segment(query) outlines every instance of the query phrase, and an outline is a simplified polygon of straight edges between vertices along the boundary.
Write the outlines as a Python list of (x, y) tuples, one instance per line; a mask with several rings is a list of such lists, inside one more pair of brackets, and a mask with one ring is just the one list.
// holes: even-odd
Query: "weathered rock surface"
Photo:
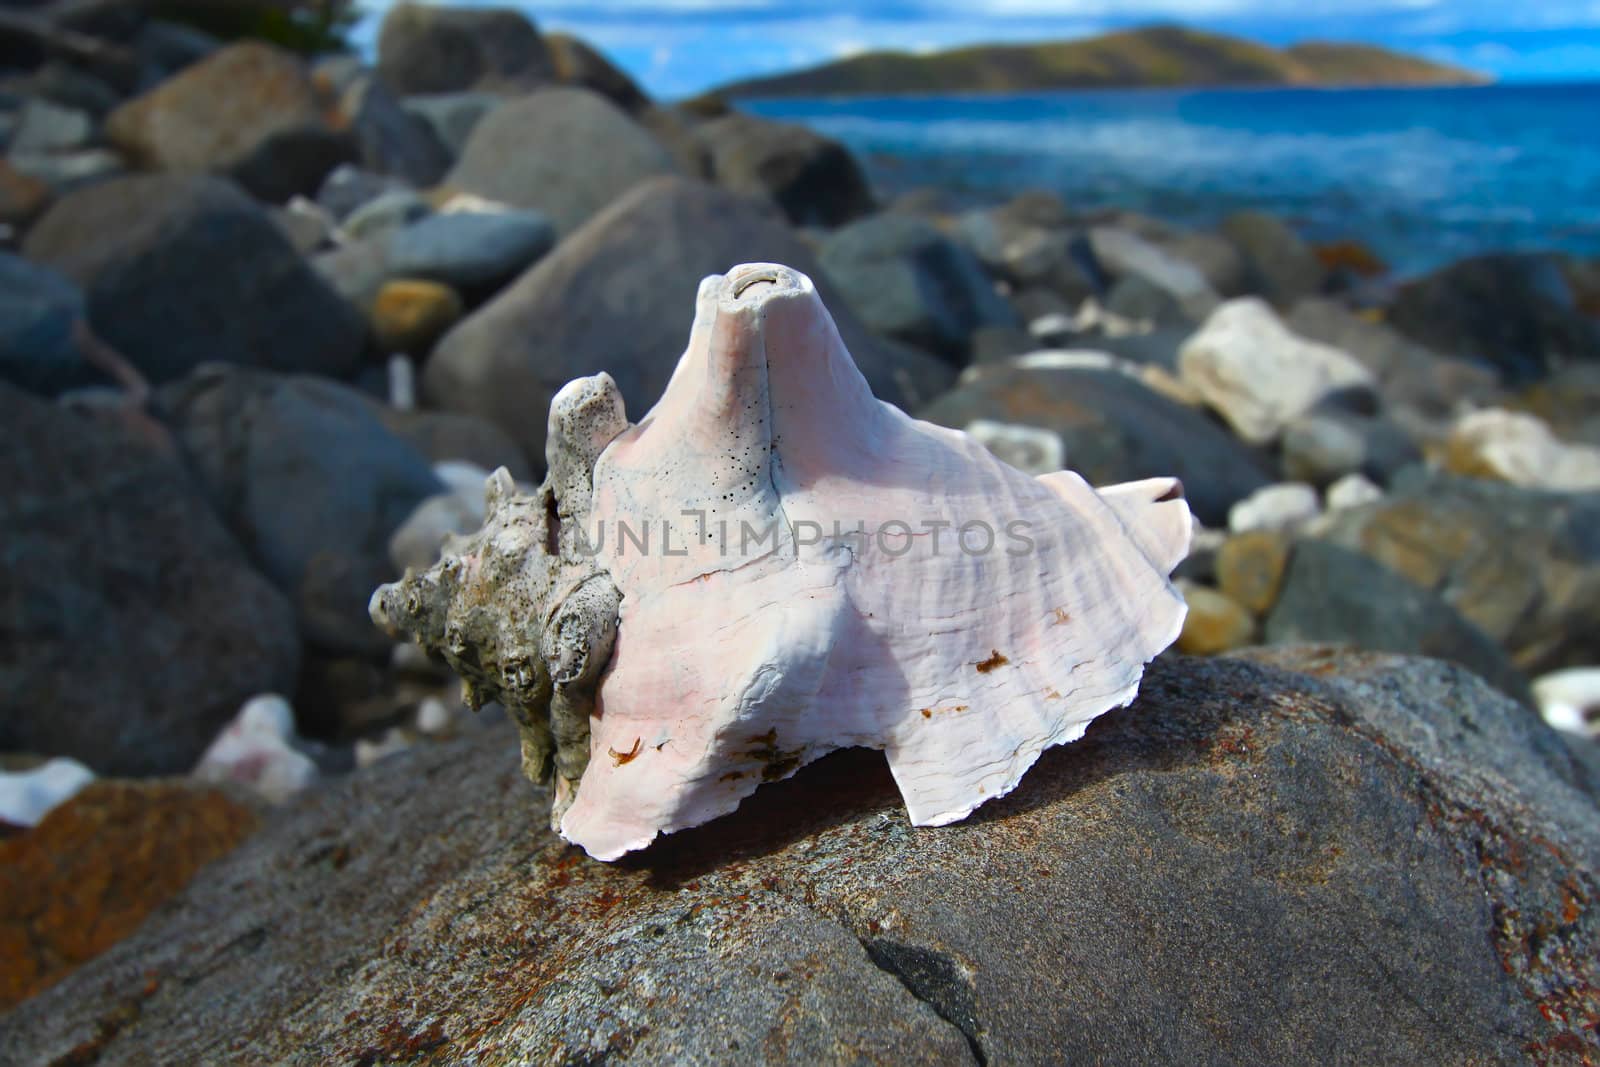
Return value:
[(839, 226), (873, 210), (871, 190), (855, 159), (843, 145), (799, 125), (776, 122), (736, 112), (700, 125), (693, 131), (708, 153), (711, 177), (719, 184), (741, 194), (770, 196), (795, 225)]
[(524, 90), (551, 80), (554, 72), (545, 42), (528, 16), (513, 8), (457, 8), (404, 1), (392, 6), (384, 17), (377, 40), (379, 76), (399, 94), (441, 93), (480, 88)]
[(264, 573), (294, 601), (303, 635), (321, 649), (359, 653), (384, 651), (389, 643), (371, 624), (366, 607), (372, 589), (391, 577), (387, 556), (387, 539), (421, 501), (443, 489), (423, 455), (386, 429), (365, 397), (339, 384), (307, 376), (286, 377), (214, 365), (162, 390), (161, 403), (189, 460), (220, 513)]
[(177, 172), (213, 172), (229, 175), (260, 199), (281, 202), (296, 194), (311, 195), (331, 168), (357, 158), (357, 141), (327, 120), (328, 101), (321, 99), (300, 60), (267, 44), (251, 42), (229, 46), (114, 111), (107, 119), (106, 133), (111, 142), (144, 167)]
[(1342, 644), (1369, 650), (1434, 657), (1461, 664), (1507, 694), (1532, 707), (1528, 684), (1494, 641), (1437, 596), (1360, 553), (1318, 540), (1302, 540), (1292, 548), (1281, 590), (1266, 621), (1265, 638), (1271, 644)]
[(1002, 363), (982, 365), (957, 387), (917, 413), (920, 418), (960, 429), (979, 419), (1037, 427), (1057, 433), (1063, 442), (1065, 463), (1096, 486), (1157, 476), (1177, 476), (1184, 483), (1186, 500), (1203, 523), (1225, 526), (1230, 506), (1272, 480), (1267, 463), (1202, 414), (1158, 394), (1130, 376), (1114, 371), (1085, 368), (1036, 369)]
[(424, 370), (424, 393), (434, 406), (488, 417), (513, 436), (530, 456), (542, 456), (547, 407), (555, 392), (573, 378), (606, 370), (618, 381), (632, 418), (638, 419), (658, 399), (686, 344), (699, 279), (751, 260), (783, 263), (811, 276), (859, 367), (880, 398), (905, 406), (920, 380), (946, 384), (954, 374), (930, 356), (902, 352), (875, 338), (849, 310), (849, 303), (817, 266), (810, 251), (766, 204), (694, 181), (668, 177), (642, 185), (563, 242), (490, 303), (467, 318), (440, 342)]
[(305, 264), (267, 213), (230, 182), (211, 177), (168, 175), (114, 179), (64, 196), (30, 231), (23, 248), (27, 258), (60, 271), (84, 288), (94, 330), (154, 382), (171, 381), (201, 362), (218, 361), (341, 376), (359, 364), (365, 337), (364, 319)]
[(1194, 321), (1202, 320), (1217, 307), (1220, 298), (1205, 276), (1198, 268), (1129, 230), (1108, 226), (1097, 226), (1090, 231), (1089, 238), (1095, 260), (1112, 278), (1122, 280), (1141, 279), (1147, 287), (1165, 295), (1185, 316)]
[(1566, 363), (1600, 357), (1600, 322), (1581, 313), (1568, 283), (1555, 259), (1535, 254), (1499, 254), (1465, 260), (1402, 286), (1389, 311), (1391, 321), (1401, 331), (1442, 354), (1477, 360), (1496, 369), (1508, 384), (1523, 384), (1536, 380)]
[(582, 88), (559, 87), (539, 90), (494, 109), (476, 125), (456, 165), (445, 179), (448, 186), (517, 207), (534, 209), (548, 215), (562, 235), (568, 234), (640, 181), (676, 170), (666, 150), (643, 128), (599, 94)]
[(1401, 475), (1381, 502), (1331, 513), (1323, 537), (1367, 554), (1420, 587), (1433, 591), (1507, 650), (1518, 667), (1531, 676), (1562, 667), (1600, 662), (1600, 493), (1555, 493), (1524, 489), (1489, 481), (1439, 476), (1415, 468)]
[(148, 915), (184, 887), (202, 866), (228, 852), (258, 827), (257, 813), (233, 793), (179, 779), (155, 781), (96, 781), (47, 815), (35, 830), (0, 843), (0, 943), (7, 966), (0, 968), (0, 1010), (11, 1008), (134, 932)]
[(393, 1062), (908, 1062), (1506, 1062), (1573, 1062), (1594, 1053), (1600, 945), (1596, 780), (1541, 721), (1457, 668), (1430, 662), (1278, 650), (1256, 654), (1321, 677), (1231, 660), (1157, 662), (1133, 707), (1097, 722), (1082, 742), (1046, 753), (1016, 792), (954, 827), (911, 829), (879, 755), (841, 752), (756, 795), (733, 816), (671, 838), (622, 865), (591, 864), (543, 829), (541, 792), (520, 779), (509, 730), (404, 754), (308, 799), (200, 876), (174, 906), (127, 941), (3, 1019), (0, 1059), (26, 1063), (97, 1056), (104, 1061)]
[(411, 114), (426, 122), (439, 140), (454, 157), (459, 157), (477, 124), (490, 112), (503, 103), (505, 98), (495, 93), (469, 91), (408, 96), (402, 102), (404, 108)]
[(19, 172), (6, 159), (0, 158), (0, 226), (21, 228), (41, 214), (48, 205), (51, 195), (50, 187), (41, 180)]
[(103, 774), (185, 773), (244, 700), (254, 693), (293, 687), (300, 647), (289, 602), (256, 573), (193, 483), (161, 427), (137, 415), (77, 415), (0, 383), (0, 423), (6, 427), (6, 446), (0, 449), (0, 750), (73, 756)]
[(843, 227), (824, 240), (818, 256), (823, 269), (842, 291), (868, 328), (963, 363), (968, 355), (968, 337), (979, 327), (1017, 326), (1016, 317), (998, 293), (980, 263), (969, 251), (947, 238), (929, 223), (907, 215), (880, 214)]
[(1445, 465), (1451, 472), (1476, 477), (1485, 477), (1524, 487), (1555, 490), (1600, 490), (1600, 447), (1572, 444), (1559, 440), (1542, 420), (1531, 414), (1492, 408), (1470, 413), (1455, 424), (1445, 445)]

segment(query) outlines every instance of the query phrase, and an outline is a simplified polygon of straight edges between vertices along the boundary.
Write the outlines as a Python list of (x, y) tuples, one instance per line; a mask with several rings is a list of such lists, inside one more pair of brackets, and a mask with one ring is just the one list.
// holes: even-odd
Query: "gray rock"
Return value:
[(36, 97), (29, 99), (18, 116), (18, 124), (10, 139), (8, 150), (13, 153), (28, 154), (67, 151), (88, 147), (95, 138), (95, 120), (91, 115), (81, 110)]
[(1283, 473), (1288, 480), (1307, 482), (1322, 488), (1351, 473), (1361, 473), (1377, 485), (1388, 485), (1403, 468), (1422, 461), (1423, 456), (1416, 444), (1401, 427), (1389, 419), (1339, 412), (1308, 414), (1288, 424), (1281, 440)]
[(100, 380), (100, 376), (85, 362), (74, 337), (75, 326), (84, 320), (86, 308), (83, 294), (77, 286), (57, 272), (0, 251), (0, 378), (37, 393), (51, 395)]
[(543, 89), (498, 107), (478, 124), (445, 184), (513, 206), (541, 211), (554, 222), (560, 234), (566, 235), (643, 179), (673, 172), (675, 168), (664, 148), (646, 131), (602, 96), (583, 88)]
[(712, 178), (719, 184), (741, 194), (770, 196), (792, 222), (802, 226), (838, 226), (873, 211), (872, 192), (856, 160), (843, 145), (801, 126), (764, 119), (741, 113), (735, 113), (695, 126), (695, 134), (708, 152)]
[(484, 117), (504, 102), (505, 98), (495, 93), (465, 91), (461, 92), (407, 96), (401, 102), (406, 111), (427, 123), (437, 138), (446, 148), (453, 158), (458, 158), (464, 150), (472, 132)]
[(148, 88), (183, 69), (204, 59), (222, 47), (221, 42), (213, 36), (191, 26), (157, 19), (145, 21), (135, 39), (135, 47), (143, 73), (143, 87)]
[(1580, 311), (1558, 262), (1546, 255), (1501, 253), (1462, 261), (1400, 287), (1389, 312), (1390, 321), (1403, 333), (1440, 353), (1475, 360), (1494, 368), (1506, 383), (1521, 384), (1537, 380), (1568, 362), (1600, 359), (1600, 322)]
[(1247, 290), (1249, 275), (1245, 259), (1233, 243), (1219, 234), (1203, 231), (1195, 231), (1161, 242), (1167, 252), (1189, 263), (1201, 272), (1213, 290), (1225, 299), (1243, 295)]
[(971, 363), (999, 362), (1037, 350), (1039, 346), (1035, 339), (1024, 329), (1018, 326), (983, 326), (974, 330), (969, 339)]
[(344, 164), (331, 171), (322, 182), (316, 194), (315, 202), (339, 222), (343, 222), (361, 207), (388, 193), (415, 191), (409, 183), (400, 178), (373, 173), (351, 164)]
[(1192, 330), (1197, 321), (1171, 292), (1140, 275), (1129, 275), (1117, 281), (1106, 296), (1105, 310), (1132, 322), (1147, 323), (1159, 327)]
[(316, 274), (351, 307), (369, 313), (381, 287), (391, 278), (389, 253), (394, 239), (394, 230), (380, 230), (375, 233), (314, 256), (310, 262)]
[(434, 212), (431, 204), (417, 192), (407, 189), (398, 189), (383, 193), (359, 206), (346, 217), (340, 227), (349, 239), (359, 240), (394, 231), (427, 218)]
[(57, 60), (47, 62), (18, 83), (8, 81), (8, 86), (14, 87), (63, 107), (84, 113), (96, 120), (102, 118), (121, 102), (121, 94), (102, 79), (81, 69)]
[(555, 244), (555, 230), (549, 219), (534, 210), (490, 213), (457, 213), (436, 215), (396, 231), (389, 253), (390, 276), (435, 280), (467, 291), (504, 283), (535, 262)]
[(1440, 355), (1412, 341), (1388, 325), (1362, 318), (1332, 299), (1316, 298), (1299, 301), (1284, 322), (1296, 334), (1346, 351), (1373, 372), (1385, 401), (1411, 407), (1432, 418), (1448, 418), (1462, 404), (1491, 404), (1500, 392), (1494, 373), (1478, 365)]
[(392, 578), (387, 559), (387, 540), (420, 501), (443, 490), (424, 455), (386, 429), (366, 397), (342, 385), (310, 377), (283, 377), (258, 371), (217, 366), (204, 368), (161, 391), (160, 402), (191, 464), (224, 519), (264, 573), (293, 600), (303, 636), (324, 651), (359, 653), (383, 651), (389, 643), (370, 623), (366, 604), (375, 585)]
[(405, 1), (390, 7), (380, 27), (377, 44), (379, 76), (398, 94), (439, 93), (478, 88), (526, 89), (550, 81), (554, 73), (546, 45), (533, 23), (520, 11), (510, 8), (453, 8)]
[(1332, 513), (1323, 538), (1364, 553), (1419, 586), (1435, 593), (1507, 650), (1516, 666), (1530, 677), (1560, 668), (1600, 663), (1600, 493), (1557, 493), (1523, 489), (1495, 482), (1442, 476), (1415, 467), (1401, 473), (1382, 502)]
[(361, 164), (372, 171), (401, 178), (415, 186), (424, 187), (436, 184), (451, 167), (455, 156), (439, 138), (430, 123), (405, 109), (387, 87), (374, 76), (365, 74), (355, 78), (341, 94), (341, 109), (358, 142)]
[(1208, 525), (1225, 526), (1230, 506), (1273, 480), (1266, 461), (1198, 412), (1159, 395), (1134, 378), (1115, 371), (1084, 368), (1024, 368), (1004, 363), (981, 365), (956, 388), (919, 412), (919, 417), (960, 430), (979, 419), (1037, 427), (1057, 433), (1064, 443), (1066, 464), (1097, 486), (1158, 476), (1177, 476), (1182, 480), (1191, 509)]
[(927, 221), (906, 215), (882, 214), (858, 221), (832, 233), (822, 244), (818, 257), (825, 272), (844, 293), (858, 315), (870, 329), (942, 355), (959, 363), (966, 361), (971, 333), (980, 327), (1017, 327), (1016, 315), (996, 291), (980, 263), (969, 251), (945, 237)]
[(172, 175), (115, 179), (66, 195), (29, 232), (23, 249), (28, 258), (55, 268), (82, 286), (88, 297), (90, 322), (98, 333), (155, 383), (172, 380), (203, 361), (220, 361), (334, 375), (351, 373), (361, 359), (366, 322), (307, 266), (264, 210), (230, 183), (216, 178)]
[(1310, 246), (1280, 220), (1264, 213), (1247, 211), (1235, 214), (1224, 220), (1220, 228), (1222, 235), (1237, 248), (1243, 261), (1243, 289), (1261, 295), (1279, 307), (1288, 308), (1296, 302), (1319, 293), (1325, 280), (1325, 270)]
[(63, 193), (125, 174), (128, 170), (124, 159), (116, 152), (101, 148), (89, 148), (75, 151), (43, 153), (13, 153), (6, 161), (16, 172), (45, 183), (54, 192)]
[(1091, 269), (1084, 266), (1086, 243), (1082, 236), (1062, 225), (1034, 222), (1044, 213), (1021, 198), (992, 209), (969, 211), (959, 217), (956, 232), (989, 271), (1019, 287), (1042, 287), (1062, 295), (1068, 302), (1077, 303), (1101, 290)]
[(536, 482), (535, 469), (512, 438), (488, 420), (456, 413), (418, 410), (400, 411), (383, 404), (373, 403), (374, 413), (390, 432), (408, 442), (426, 457), (431, 464), (456, 461), (470, 463), (488, 472), (504, 465), (518, 482)]
[(488, 417), (513, 437), (530, 457), (543, 456), (545, 413), (553, 393), (572, 378), (605, 370), (614, 375), (635, 420), (659, 397), (686, 344), (699, 279), (748, 261), (781, 262), (812, 276), (845, 341), (877, 396), (903, 405), (913, 390), (930, 397), (954, 376), (935, 359), (890, 347), (869, 333), (813, 261), (810, 251), (765, 204), (683, 178), (664, 178), (641, 185), (565, 240), (496, 298), (462, 322), (439, 343), (424, 369), (423, 392), (432, 406)]
[(185, 774), (248, 696), (293, 689), (300, 646), (288, 602), (256, 572), (195, 488), (168, 436), (146, 417), (126, 409), (86, 415), (62, 409), (0, 383), (0, 413), (9, 441), (0, 452), (0, 712), (0, 750), (73, 756), (105, 775)]
[(1138, 277), (1153, 287), (1167, 293), (1189, 319), (1197, 321), (1209, 314), (1217, 307), (1220, 297), (1198, 268), (1130, 230), (1097, 225), (1088, 234), (1095, 263), (1115, 280)]
[(1272, 644), (1340, 644), (1375, 651), (1428, 656), (1460, 664), (1530, 708), (1533, 700), (1527, 682), (1495, 642), (1436, 595), (1418, 586), (1361, 553), (1318, 540), (1303, 540), (1294, 546), (1278, 597), (1265, 624), (1265, 639)]
[(250, 42), (230, 45), (114, 111), (106, 120), (105, 133), (110, 142), (146, 169), (185, 172), (210, 172), (229, 175), (260, 199), (281, 203), (296, 195), (311, 195), (332, 168), (357, 157), (358, 145), (350, 132), (329, 122), (330, 102), (323, 98), (299, 59), (270, 45)]
[[(224, 1041), (246, 1062), (384, 1060), (717, 1063), (1523, 1062), (1531, 1050), (1576, 1061), (1600, 1048), (1573, 1000), (1600, 978), (1600, 920), (1593, 906), (1600, 849), (1594, 779), (1536, 718), (1457, 668), (1410, 659), (1273, 651), (1274, 661), (1317, 676), (1230, 659), (1154, 664), (1132, 709), (1100, 720), (1083, 742), (1047, 752), (1014, 793), (950, 828), (910, 828), (878, 755), (842, 752), (761, 791), (730, 818), (672, 837), (624, 865), (589, 863), (542, 827), (543, 792), (522, 782), (509, 729), (413, 750), (307, 798), (199, 876), (187, 892), (130, 938), (7, 1016), (0, 1052), (9, 1062), (49, 1062), (90, 1046), (108, 1062), (195, 1060)], [(138, 1011), (138, 1026), (107, 1026)]]
[(297, 252), (304, 256), (322, 250), (332, 242), (336, 226), (331, 216), (314, 203), (303, 198), (297, 198), (288, 205), (271, 209), (270, 217)]

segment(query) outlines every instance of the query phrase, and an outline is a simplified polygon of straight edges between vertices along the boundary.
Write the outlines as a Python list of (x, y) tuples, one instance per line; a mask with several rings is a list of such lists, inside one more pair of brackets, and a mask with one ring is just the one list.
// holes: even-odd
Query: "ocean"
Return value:
[(757, 114), (802, 123), (845, 143), (863, 160), (875, 187), (885, 198), (927, 185), (944, 189), (957, 204), (995, 202), (1029, 186), (1052, 189), (1074, 209), (1127, 208), (1186, 225), (1209, 226), (1236, 209), (1255, 208), (1278, 214), (1312, 240), (1355, 239), (1369, 245), (1400, 274), (1416, 273), (1465, 256), (1496, 250), (1560, 250), (1600, 257), (1600, 83), (1432, 89), (1286, 89), (1069, 91), (1019, 95), (751, 100), (739, 104)]

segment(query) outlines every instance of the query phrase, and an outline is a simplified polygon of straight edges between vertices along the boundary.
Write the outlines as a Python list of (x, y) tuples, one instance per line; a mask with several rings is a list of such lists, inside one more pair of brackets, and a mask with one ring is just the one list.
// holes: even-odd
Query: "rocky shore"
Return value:
[[(1600, 748), (1600, 264), (1557, 255), (1492, 255), (1401, 280), (1359, 244), (1309, 245), (1278, 218), (1249, 212), (1202, 233), (1134, 214), (1083, 213), (1045, 191), (953, 212), (934, 189), (883, 204), (837, 142), (707, 100), (658, 104), (593, 48), (504, 10), (395, 6), (371, 66), (87, 5), (42, 4), (0, 27), (0, 629), (0, 1062), (829, 1062), (1098, 1060), (1276, 1062), (1295, 1056), (1387, 1062), (1588, 1062), (1600, 1056)], [(470, 716), (448, 671), (373, 628), (368, 594), (482, 521), (487, 471), (538, 481), (550, 397), (574, 376), (610, 371), (636, 419), (660, 394), (685, 342), (699, 278), (745, 261), (780, 261), (812, 276), (876, 395), (924, 419), (965, 430), (1024, 471), (1074, 468), (1095, 484), (1177, 474), (1204, 529), (1180, 573), (1190, 619), (1136, 702), (1041, 762), (1019, 791), (954, 828), (911, 829), (876, 753), (843, 752), (759, 793), (738, 813), (609, 868), (583, 859), (544, 829), (549, 799), (517, 777), (514, 731), (494, 709)]]

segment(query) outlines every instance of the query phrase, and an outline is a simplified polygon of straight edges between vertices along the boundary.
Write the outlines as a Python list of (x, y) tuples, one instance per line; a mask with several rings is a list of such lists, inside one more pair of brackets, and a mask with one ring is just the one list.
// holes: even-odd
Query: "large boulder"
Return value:
[(364, 319), (306, 265), (266, 212), (226, 180), (177, 175), (121, 178), (76, 191), (59, 201), (30, 231), (23, 248), (27, 258), (56, 269), (79, 284), (87, 294), (90, 321), (98, 333), (154, 382), (174, 379), (205, 360), (335, 375), (349, 374), (359, 365), (366, 336)]
[(1039, 287), (1064, 296), (1071, 305), (1101, 290), (1107, 279), (1101, 276), (1086, 237), (1072, 228), (1072, 219), (1064, 203), (1054, 194), (1042, 191), (1025, 191), (1006, 203), (989, 208), (969, 210), (957, 220), (957, 233), (988, 270), (1018, 287)]
[(976, 329), (986, 326), (1017, 326), (1016, 317), (972, 253), (943, 235), (930, 223), (909, 215), (881, 214), (855, 222), (831, 234), (820, 247), (819, 260), (826, 274), (844, 293), (857, 314), (872, 330), (964, 363), (969, 353), (969, 338)]
[(1527, 683), (1494, 640), (1432, 592), (1419, 587), (1366, 555), (1327, 542), (1304, 539), (1293, 547), (1276, 601), (1265, 624), (1265, 639), (1272, 644), (1342, 644), (1376, 651), (1429, 656), (1461, 664), (1507, 694), (1531, 707), (1532, 699)]
[(258, 692), (293, 689), (300, 647), (289, 602), (255, 571), (192, 482), (176, 449), (156, 424), (131, 413), (82, 416), (0, 384), (0, 409), (9, 442), (0, 454), (0, 749), (72, 756), (104, 774), (178, 774), (188, 770), (245, 699)]
[(435, 406), (489, 417), (514, 437), (530, 456), (542, 458), (547, 407), (555, 392), (572, 378), (606, 370), (616, 379), (634, 420), (642, 416), (660, 395), (687, 342), (700, 278), (752, 260), (784, 263), (811, 276), (859, 367), (879, 397), (906, 406), (919, 388), (929, 397), (954, 376), (928, 366), (939, 361), (880, 342), (856, 319), (843, 295), (819, 270), (809, 250), (767, 205), (686, 178), (663, 178), (641, 185), (566, 239), (490, 303), (466, 319), (440, 342), (424, 370), (424, 395)]
[(1242, 260), (1243, 269), (1242, 286), (1247, 291), (1259, 294), (1278, 306), (1288, 308), (1299, 300), (1313, 296), (1321, 290), (1325, 277), (1325, 269), (1312, 248), (1280, 219), (1262, 212), (1247, 211), (1234, 214), (1223, 220), (1220, 229), (1223, 236), (1235, 246)]
[(632, 78), (602, 53), (580, 38), (564, 33), (551, 33), (545, 38), (555, 76), (561, 83), (588, 89), (604, 96), (628, 113), (638, 115), (651, 107), (651, 101)]
[(709, 155), (710, 176), (719, 184), (739, 193), (772, 197), (793, 224), (805, 226), (838, 226), (873, 210), (873, 197), (865, 177), (855, 159), (843, 145), (806, 128), (735, 112), (695, 126), (694, 133)]
[(1518, 667), (1531, 677), (1557, 668), (1600, 663), (1600, 493), (1555, 493), (1519, 488), (1495, 482), (1439, 476), (1414, 467), (1401, 475), (1385, 498), (1369, 505), (1332, 512), (1322, 537), (1364, 553), (1422, 588), (1432, 590), (1507, 650)]
[(78, 286), (57, 272), (5, 252), (0, 252), (0, 378), (35, 392), (52, 395), (63, 390), (96, 382), (100, 376), (85, 362), (76, 334), (86, 315), (84, 296)]
[(1390, 321), (1405, 334), (1443, 354), (1476, 360), (1496, 369), (1506, 383), (1521, 384), (1537, 380), (1568, 362), (1600, 359), (1600, 322), (1581, 312), (1559, 264), (1553, 258), (1532, 254), (1498, 254), (1464, 260), (1402, 286), (1389, 310)]
[(1576, 1063), (1600, 1053), (1586, 993), (1600, 981), (1600, 783), (1542, 721), (1458, 668), (1428, 661), (1289, 650), (1268, 666), (1228, 659), (1155, 663), (1131, 709), (1099, 719), (1083, 741), (1046, 752), (1015, 791), (952, 827), (911, 828), (880, 755), (841, 752), (755, 794), (732, 816), (671, 837), (622, 865), (589, 862), (545, 829), (547, 794), (521, 780), (509, 729), (409, 752), (307, 799), (209, 869), (139, 933), (4, 1018), (0, 1056), (10, 1063), (60, 1062), (89, 1049), (104, 1062), (185, 1062), (226, 1053), (238, 1061), (759, 1063), (1322, 1062)]
[(549, 216), (565, 236), (641, 180), (675, 171), (666, 150), (645, 130), (601, 95), (585, 89), (561, 87), (541, 90), (494, 109), (476, 125), (456, 165), (445, 181), (449, 186), (513, 206), (538, 210)]
[(388, 538), (422, 500), (443, 490), (424, 455), (386, 429), (364, 396), (345, 386), (311, 377), (282, 377), (252, 370), (219, 366), (205, 368), (161, 391), (160, 404), (208, 495), (265, 575), (293, 599), (303, 635), (320, 650), (380, 654), (389, 644), (370, 622), (366, 605), (374, 587), (393, 577), (387, 558)]
[(1297, 337), (1287, 329), (1265, 302), (1253, 297), (1229, 301), (1217, 309), (1179, 351), (1178, 374), (1249, 443), (1266, 444), (1276, 439), (1288, 423), (1325, 403), (1351, 396), (1371, 397), (1377, 381), (1365, 366), (1340, 349)]
[(523, 90), (550, 81), (554, 72), (544, 39), (523, 12), (510, 8), (460, 8), (404, 1), (390, 7), (379, 29), (377, 45), (379, 77), (400, 94), (443, 93), (469, 89)]
[(321, 97), (302, 63), (290, 54), (257, 41), (231, 45), (115, 110), (106, 121), (106, 134), (112, 143), (144, 168), (183, 172), (212, 172), (231, 176), (258, 198), (280, 202), (298, 194), (310, 195), (333, 167), (356, 158), (358, 145), (349, 132), (328, 122), (329, 102)]
[(918, 412), (920, 418), (962, 430), (981, 420), (1036, 428), (1059, 436), (1064, 465), (1080, 473), (1095, 486), (1159, 476), (1178, 476), (1184, 484), (1186, 499), (1199, 518), (1208, 525), (1225, 526), (1230, 506), (1271, 481), (1271, 466), (1200, 412), (1160, 395), (1130, 375), (1113, 370), (1087, 368), (1044, 368), (1005, 362), (974, 368), (958, 387)]

